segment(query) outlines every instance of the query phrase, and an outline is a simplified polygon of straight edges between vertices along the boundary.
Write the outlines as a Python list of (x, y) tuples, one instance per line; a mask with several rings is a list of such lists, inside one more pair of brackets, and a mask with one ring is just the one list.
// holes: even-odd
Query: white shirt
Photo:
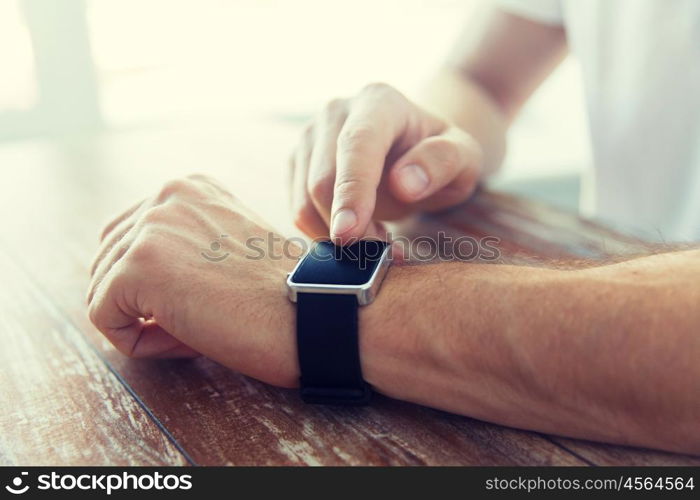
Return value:
[(566, 30), (570, 51), (580, 62), (583, 74), (591, 137), (595, 179), (593, 183), (594, 215), (624, 227), (639, 230), (656, 239), (671, 241), (700, 241), (700, 0), (498, 0), (499, 8), (533, 20), (550, 24), (561, 24)]

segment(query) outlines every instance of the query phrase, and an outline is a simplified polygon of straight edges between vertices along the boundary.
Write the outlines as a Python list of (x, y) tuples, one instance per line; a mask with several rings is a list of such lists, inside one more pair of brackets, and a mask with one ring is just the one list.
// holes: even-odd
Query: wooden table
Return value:
[[(0, 145), (0, 218), (0, 409), (0, 464), (40, 465), (105, 464), (123, 465), (252, 464), (444, 464), (487, 465), (700, 464), (700, 458), (586, 442), (516, 430), (381, 397), (370, 407), (346, 409), (310, 407), (301, 404), (295, 392), (267, 386), (204, 359), (192, 361), (130, 361), (115, 351), (87, 320), (84, 301), (90, 260), (96, 248), (98, 231), (109, 216), (154, 191), (163, 180), (199, 171), (219, 178), (282, 231), (291, 235), (282, 171), (286, 156), (297, 136), (297, 127), (266, 120), (240, 120), (240, 124), (211, 123), (205, 127), (108, 132), (101, 135)], [(511, 196), (483, 192), (462, 208), (412, 223), (413, 231), (433, 231), (442, 227), (451, 234), (490, 235), (501, 238), (500, 248), (508, 262), (529, 262), (533, 259), (569, 256), (592, 258), (639, 250), (639, 242), (568, 214)]]

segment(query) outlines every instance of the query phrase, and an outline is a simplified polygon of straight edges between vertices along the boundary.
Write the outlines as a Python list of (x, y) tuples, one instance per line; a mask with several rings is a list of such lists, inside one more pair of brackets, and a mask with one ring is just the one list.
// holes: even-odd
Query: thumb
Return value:
[(445, 194), (448, 190), (442, 191), (449, 187), (449, 199), (444, 200), (446, 204), (452, 204), (463, 200), (471, 194), (478, 180), (481, 169), (481, 149), (471, 136), (459, 129), (452, 127), (443, 134), (426, 138), (415, 145), (396, 161), (389, 171), (388, 185), (392, 195), (404, 203), (413, 203), (426, 200), (436, 193)]

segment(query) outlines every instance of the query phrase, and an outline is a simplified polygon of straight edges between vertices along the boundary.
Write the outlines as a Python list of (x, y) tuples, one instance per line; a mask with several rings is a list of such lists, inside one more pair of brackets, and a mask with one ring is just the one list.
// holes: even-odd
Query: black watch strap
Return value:
[(297, 336), (298, 354), (301, 372), (301, 397), (307, 403), (349, 405), (358, 405), (367, 404), (371, 396), (371, 389), (363, 379), (360, 362), (358, 338), (358, 304), (356, 296), (338, 294), (297, 293)]

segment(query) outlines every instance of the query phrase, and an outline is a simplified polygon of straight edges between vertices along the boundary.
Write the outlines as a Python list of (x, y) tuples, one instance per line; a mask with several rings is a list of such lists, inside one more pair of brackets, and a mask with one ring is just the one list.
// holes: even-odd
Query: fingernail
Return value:
[(341, 235), (354, 227), (357, 223), (357, 217), (354, 211), (350, 209), (340, 209), (334, 216), (332, 224), (332, 233), (335, 237)]
[(403, 189), (412, 196), (417, 196), (426, 190), (429, 184), (429, 179), (424, 169), (418, 165), (412, 164), (401, 168), (399, 172), (399, 181)]

